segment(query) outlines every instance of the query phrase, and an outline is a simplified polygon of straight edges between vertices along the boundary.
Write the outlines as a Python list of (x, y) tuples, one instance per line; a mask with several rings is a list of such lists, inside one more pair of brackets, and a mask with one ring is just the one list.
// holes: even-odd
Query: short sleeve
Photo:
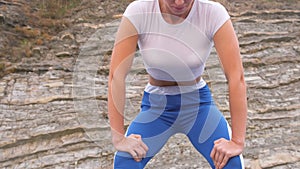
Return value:
[(141, 23), (143, 15), (139, 1), (134, 1), (130, 3), (127, 7), (124, 13), (123, 14), (124, 17), (128, 18), (131, 23), (133, 24), (139, 34), (141, 31)]
[(231, 18), (230, 17), (227, 11), (224, 6), (219, 3), (215, 3), (213, 4), (207, 19), (207, 23), (208, 35), (211, 40), (212, 40), (214, 35), (227, 20)]

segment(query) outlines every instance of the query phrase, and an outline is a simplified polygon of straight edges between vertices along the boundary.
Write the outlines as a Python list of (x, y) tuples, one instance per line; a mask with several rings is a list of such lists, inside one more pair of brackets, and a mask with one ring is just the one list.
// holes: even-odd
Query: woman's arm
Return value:
[(122, 151), (128, 152), (138, 161), (146, 155), (147, 147), (143, 142), (140, 135), (131, 135), (127, 137), (124, 136), (124, 118), (125, 96), (125, 80), (128, 73), (131, 67), (134, 56), (136, 50), (138, 35), (136, 30), (129, 20), (125, 17), (123, 17), (118, 30), (115, 43), (112, 54), (109, 77), (108, 86), (108, 113), (112, 135), (112, 141), (117, 150)]
[(235, 33), (231, 20), (228, 20), (217, 32), (214, 37), (214, 41), (217, 52), (228, 83), (229, 93), (230, 113), (231, 117), (232, 139), (228, 140), (222, 139), (215, 141), (215, 145), (211, 153), (211, 156), (213, 159), (217, 168), (217, 169), (222, 168), (225, 166), (229, 158), (238, 155), (242, 153), (244, 146), (246, 129), (247, 117), (247, 107), (246, 90), (246, 86), (244, 78), (243, 67), (239, 47), (238, 40)]

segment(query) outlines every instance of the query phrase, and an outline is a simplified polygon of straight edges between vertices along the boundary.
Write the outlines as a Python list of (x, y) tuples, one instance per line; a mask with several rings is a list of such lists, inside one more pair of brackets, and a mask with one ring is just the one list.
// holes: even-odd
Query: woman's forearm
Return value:
[[(125, 99), (126, 92), (125, 89), (125, 82), (126, 76), (130, 69), (130, 68), (133, 58), (134, 55), (130, 54), (126, 55), (128, 57), (124, 57), (122, 60), (118, 61), (118, 56), (120, 56), (119, 52), (114, 51), (113, 54), (113, 58), (111, 64), (109, 79), (108, 86), (108, 115), (110, 123), (112, 134), (112, 140), (114, 144), (124, 138), (124, 132), (125, 134), (124, 125), (124, 119)], [(115, 48), (117, 48), (123, 45), (117, 45), (117, 47)], [(122, 52), (124, 53), (126, 54), (126, 52)]]
[(229, 93), (230, 111), (231, 117), (232, 137), (232, 141), (244, 146), (246, 132), (247, 116), (247, 102), (246, 89), (246, 85), (244, 79), (244, 78), (241, 74), (241, 78), (231, 81), (228, 82), (229, 88)]
[(136, 49), (137, 42), (138, 36), (137, 32), (135, 28), (127, 18), (123, 17), (120, 24), (116, 37), (115, 43), (112, 54), (111, 60), (109, 77), (108, 86), (108, 113), (112, 134), (112, 140), (114, 144), (124, 138), (125, 129), (124, 128), (124, 119), (125, 97), (125, 80), (127, 74), (130, 70)]
[(245, 140), (246, 129), (247, 115), (247, 105), (246, 90), (246, 86), (244, 78), (243, 67), (241, 58), (240, 53), (238, 40), (233, 27), (231, 20), (228, 20), (216, 33), (214, 37), (215, 46), (221, 62), (221, 65), (224, 71), (226, 78), (228, 82), (229, 94), (229, 98), (231, 119), (232, 135), (232, 140), (240, 144), (244, 144)]
[(124, 117), (125, 97), (125, 81), (120, 78), (114, 78), (111, 74), (109, 79), (108, 96), (108, 113), (110, 124), (112, 135), (112, 141), (114, 142), (118, 141), (123, 137), (125, 132), (124, 127)]

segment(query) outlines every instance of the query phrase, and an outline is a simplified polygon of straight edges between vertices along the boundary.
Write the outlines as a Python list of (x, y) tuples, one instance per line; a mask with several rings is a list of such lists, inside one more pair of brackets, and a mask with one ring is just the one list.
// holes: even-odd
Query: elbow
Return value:
[(109, 82), (111, 83), (113, 81), (117, 81), (115, 80), (119, 81), (122, 80), (120, 81), (125, 81), (127, 74), (128, 73), (124, 73), (124, 71), (115, 70), (111, 68), (109, 72)]
[(239, 75), (237, 79), (237, 83), (241, 84), (242, 85), (246, 88), (246, 84), (245, 80), (244, 75), (242, 72), (241, 75)]
[(244, 88), (246, 91), (247, 85), (245, 81), (244, 74), (245, 73), (241, 72), (239, 73), (238, 73), (233, 76), (226, 76), (228, 84), (231, 86), (240, 87)]

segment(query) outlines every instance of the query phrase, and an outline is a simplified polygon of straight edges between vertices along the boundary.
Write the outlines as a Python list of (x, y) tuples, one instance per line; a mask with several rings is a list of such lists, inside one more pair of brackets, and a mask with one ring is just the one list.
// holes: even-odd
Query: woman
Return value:
[[(224, 7), (218, 3), (205, 0), (139, 0), (131, 3), (125, 11), (117, 33), (116, 40), (112, 55), (109, 79), (108, 108), (113, 144), (118, 151), (115, 156), (114, 163), (114, 168), (121, 169), (144, 168), (147, 163), (163, 146), (171, 136), (177, 133), (185, 133), (193, 145), (206, 159), (212, 167), (218, 169), (225, 168), (230, 169), (243, 168), (242, 152), (244, 147), (247, 114), (246, 89), (239, 49), (238, 41), (228, 14)], [(126, 134), (124, 130), (124, 120), (123, 116), (125, 100), (125, 78), (130, 69), (138, 43), (146, 69), (149, 75), (149, 82), (145, 88), (140, 112), (128, 128)], [(209, 88), (201, 77), (204, 70), (205, 62), (213, 46), (215, 47), (228, 82), (231, 120), (232, 134), (229, 125), (214, 103)]]

